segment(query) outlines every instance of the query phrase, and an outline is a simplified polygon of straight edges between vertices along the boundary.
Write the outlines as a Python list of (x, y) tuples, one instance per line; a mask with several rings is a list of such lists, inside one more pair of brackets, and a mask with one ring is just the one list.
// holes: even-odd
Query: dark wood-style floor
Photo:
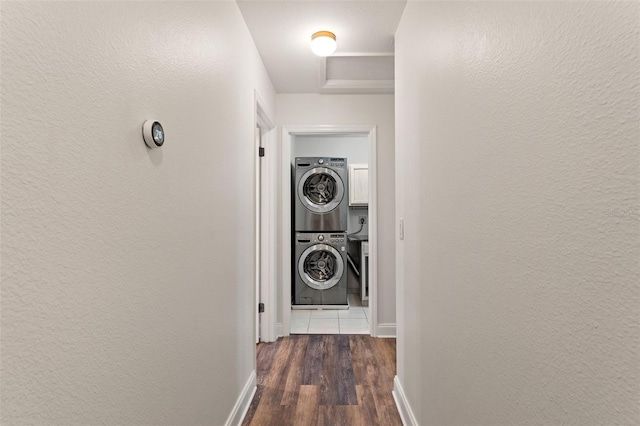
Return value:
[(373, 338), (367, 335), (292, 335), (271, 343), (260, 343), (257, 348), (257, 391), (242, 425), (287, 425), (304, 426), (311, 425), (352, 426), (359, 425), (366, 426), (379, 425), (390, 426), (402, 424), (392, 396), (396, 360), (395, 339), (385, 339)]

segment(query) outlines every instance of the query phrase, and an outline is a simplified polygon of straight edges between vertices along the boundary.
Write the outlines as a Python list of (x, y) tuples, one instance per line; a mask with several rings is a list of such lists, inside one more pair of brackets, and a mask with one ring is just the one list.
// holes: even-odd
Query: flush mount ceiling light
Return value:
[(336, 49), (336, 37), (334, 33), (327, 31), (318, 31), (311, 36), (311, 51), (318, 56), (325, 57), (331, 55)]

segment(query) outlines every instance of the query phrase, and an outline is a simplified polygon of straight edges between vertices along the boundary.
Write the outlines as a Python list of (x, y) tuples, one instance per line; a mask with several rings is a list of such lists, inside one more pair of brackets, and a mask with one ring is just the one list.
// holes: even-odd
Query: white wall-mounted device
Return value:
[(158, 121), (152, 120), (148, 120), (143, 123), (143, 138), (146, 145), (150, 148), (156, 148), (160, 147), (164, 144), (165, 136), (164, 131), (162, 125)]

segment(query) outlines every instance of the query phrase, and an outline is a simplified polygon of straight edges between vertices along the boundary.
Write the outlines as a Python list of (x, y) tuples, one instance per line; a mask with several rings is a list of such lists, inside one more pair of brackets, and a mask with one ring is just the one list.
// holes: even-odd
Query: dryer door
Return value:
[(345, 191), (344, 184), (341, 178), (334, 170), (324, 167), (316, 167), (307, 171), (300, 179), (298, 183), (297, 193), (300, 200), (306, 208), (315, 213), (326, 213), (331, 211), (337, 207), (343, 199)]
[(340, 252), (333, 247), (325, 244), (316, 244), (307, 248), (300, 257), (298, 263), (298, 272), (301, 278), (306, 285), (317, 290), (326, 290), (336, 285), (340, 280), (344, 272), (344, 262)]

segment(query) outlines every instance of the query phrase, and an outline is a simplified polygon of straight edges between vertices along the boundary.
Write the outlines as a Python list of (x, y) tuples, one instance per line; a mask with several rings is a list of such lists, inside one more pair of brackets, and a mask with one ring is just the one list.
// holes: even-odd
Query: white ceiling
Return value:
[[(376, 93), (393, 91), (393, 59), (394, 35), (407, 0), (380, 1), (376, 0), (340, 0), (336, 1), (314, 0), (287, 0), (283, 1), (261, 0), (237, 0), (238, 5), (273, 83), (278, 93)], [(321, 29), (335, 32), (338, 46), (333, 58), (327, 60), (314, 56), (309, 47), (311, 34)]]

